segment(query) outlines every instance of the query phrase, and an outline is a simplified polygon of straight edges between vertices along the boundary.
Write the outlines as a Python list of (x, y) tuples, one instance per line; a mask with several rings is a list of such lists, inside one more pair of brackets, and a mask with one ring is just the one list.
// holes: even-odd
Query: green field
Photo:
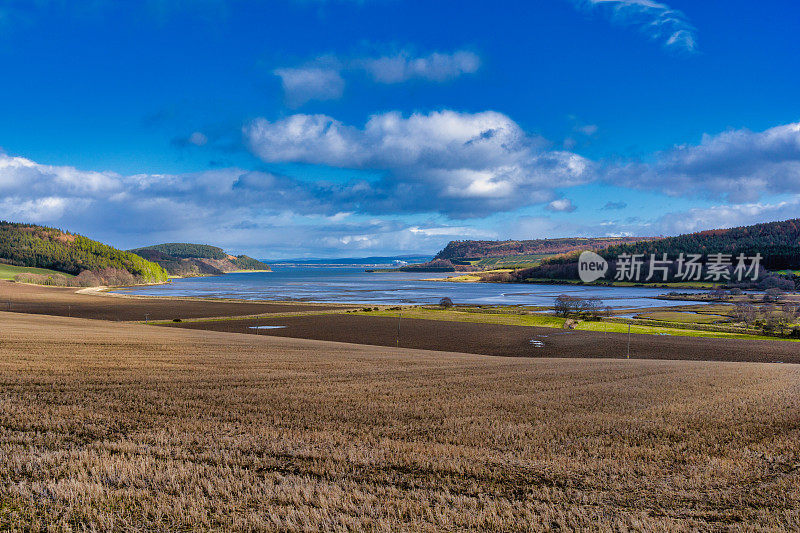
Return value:
[(730, 317), (726, 316), (713, 314), (678, 311), (654, 311), (656, 312), (642, 313), (635, 317), (646, 319), (682, 323), (711, 324), (721, 322), (730, 321)]
[(13, 280), (17, 274), (26, 273), (30, 273), (46, 275), (61, 275), (70, 278), (75, 277), (65, 273), (47, 269), (31, 267), (24, 267), (11, 265), (0, 263), (0, 280)]
[(487, 270), (513, 268), (528, 268), (538, 266), (543, 259), (553, 256), (553, 254), (531, 254), (527, 255), (518, 255), (510, 256), (490, 257), (471, 260), (467, 259), (471, 265)]
[[(526, 315), (503, 313), (476, 313), (453, 310), (442, 310), (427, 308), (409, 308), (401, 311), (382, 310), (368, 312), (360, 311), (356, 313), (371, 316), (397, 317), (400, 312), (403, 318), (451, 321), (539, 327), (563, 328), (566, 319), (548, 314), (534, 314)], [(666, 335), (717, 338), (748, 339), (781, 340), (774, 337), (722, 332), (708, 331), (641, 325), (633, 324), (630, 331), (635, 334)], [(623, 323), (600, 321), (580, 321), (575, 330), (617, 333), (628, 333), (628, 324)]]

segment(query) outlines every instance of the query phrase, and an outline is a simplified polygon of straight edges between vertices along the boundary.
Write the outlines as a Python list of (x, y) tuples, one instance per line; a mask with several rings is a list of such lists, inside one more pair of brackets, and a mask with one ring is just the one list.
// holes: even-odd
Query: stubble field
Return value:
[(800, 367), (793, 365), (637, 360), (522, 359), (406, 350), (8, 313), (0, 315), (0, 529), (233, 529), (238, 530), (317, 529), (615, 529), (662, 530), (705, 529), (783, 530), (800, 528)]

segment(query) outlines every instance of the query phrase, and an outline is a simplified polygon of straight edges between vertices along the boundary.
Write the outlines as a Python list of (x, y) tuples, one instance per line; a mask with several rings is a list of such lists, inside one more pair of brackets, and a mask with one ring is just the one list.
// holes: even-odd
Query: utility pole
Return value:
[(627, 353), (627, 357), (625, 358), (629, 359), (630, 357), (630, 353), (631, 333), (631, 324), (629, 321), (628, 326), (628, 334)]
[(149, 316), (149, 314), (145, 314), (145, 321), (146, 325), (148, 324)]

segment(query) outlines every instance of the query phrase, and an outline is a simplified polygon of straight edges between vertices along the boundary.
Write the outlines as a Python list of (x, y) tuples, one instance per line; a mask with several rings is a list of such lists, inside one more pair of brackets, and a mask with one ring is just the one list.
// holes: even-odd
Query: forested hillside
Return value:
[(608, 247), (599, 254), (607, 258), (615, 257), (622, 253), (661, 254), (666, 253), (670, 256), (675, 256), (681, 253), (709, 254), (722, 253), (726, 254), (752, 256), (759, 253), (764, 257), (762, 265), (769, 270), (800, 269), (800, 218), (786, 221), (757, 224), (757, 225), (706, 231), (647, 242)]
[[(751, 256), (760, 253), (763, 259), (761, 264), (769, 270), (800, 269), (800, 218), (780, 222), (764, 223), (750, 226), (713, 230), (648, 241), (610, 246), (597, 253), (607, 259), (612, 259), (622, 254), (660, 255), (665, 253), (670, 257), (686, 254), (701, 254), (705, 255), (718, 253)], [(569, 256), (549, 258), (548, 263), (559, 264), (574, 262), (576, 258)]]
[(174, 276), (191, 276), (218, 275), (228, 272), (252, 270), (259, 270), (270, 271), (269, 266), (255, 259), (245, 255), (236, 256), (228, 254), (221, 248), (209, 245), (189, 243), (166, 243), (130, 250), (134, 253), (159, 264)]
[(633, 243), (650, 239), (642, 237), (602, 237), (600, 238), (565, 238), (522, 240), (490, 241), (467, 240), (461, 241), (452, 241), (433, 259), (452, 260), (472, 260), (493, 257), (502, 257), (520, 255), (552, 255), (565, 253), (575, 250), (599, 250), (616, 244)]
[(149, 283), (165, 281), (168, 276), (167, 272), (160, 266), (132, 253), (123, 251), (79, 235), (52, 228), (29, 224), (13, 223), (0, 221), (0, 261), (13, 265), (44, 268), (75, 275), (85, 271), (99, 271), (111, 269), (126, 271), (135, 276), (141, 281)]
[(176, 258), (186, 258), (225, 259), (229, 256), (221, 248), (209, 245), (188, 243), (164, 243), (131, 250), (134, 253), (154, 251)]
[[(704, 264), (715, 254), (727, 254), (735, 265), (737, 256), (743, 254), (747, 259), (761, 254), (760, 268), (772, 272), (800, 270), (800, 218), (786, 221), (759, 224), (751, 226), (706, 231), (655, 240), (611, 246), (596, 252), (609, 262), (611, 274), (615, 273), (618, 257), (639, 254), (646, 259), (654, 255), (660, 259), (667, 253), (669, 280), (674, 280), (679, 270), (678, 259), (680, 255), (701, 254), (700, 262)], [(507, 277), (509, 281), (523, 281), (529, 279), (578, 279), (578, 250), (547, 259), (538, 266), (513, 272)], [(708, 265), (704, 265), (704, 274)], [(761, 278), (767, 274), (762, 272)]]

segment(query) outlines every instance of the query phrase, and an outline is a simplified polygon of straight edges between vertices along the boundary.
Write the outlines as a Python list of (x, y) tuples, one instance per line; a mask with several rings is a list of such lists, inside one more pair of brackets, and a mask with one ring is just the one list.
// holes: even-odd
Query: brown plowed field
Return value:
[[(559, 329), (430, 320), (415, 320), (403, 319), (400, 325), (400, 347), (501, 356), (530, 357), (571, 357), (586, 358), (609, 357), (626, 357), (628, 338), (627, 334), (559, 330)], [(214, 321), (172, 324), (177, 327), (196, 329), (324, 340), (382, 346), (395, 346), (398, 338), (398, 322), (397, 318), (375, 317), (350, 314), (330, 314), (324, 315)], [(631, 358), (725, 361), (738, 361), (800, 363), (800, 343), (776, 340), (740, 340), (691, 337), (643, 335), (631, 335)], [(262, 325), (282, 325), (287, 327), (279, 329), (251, 329)], [(541, 348), (531, 344), (531, 340), (543, 343)]]

